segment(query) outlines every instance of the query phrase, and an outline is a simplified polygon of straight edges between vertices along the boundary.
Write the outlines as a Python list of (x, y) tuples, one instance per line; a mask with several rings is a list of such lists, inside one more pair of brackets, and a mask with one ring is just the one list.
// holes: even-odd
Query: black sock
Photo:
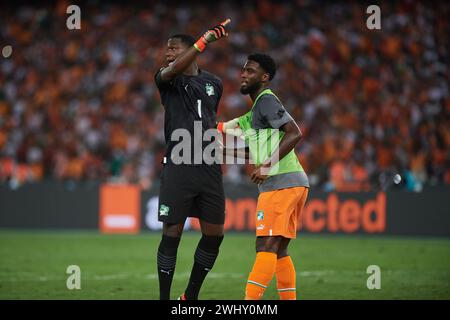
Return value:
[(160, 300), (170, 300), (170, 291), (175, 269), (177, 253), (178, 246), (181, 238), (170, 237), (163, 234), (158, 250), (157, 257), (157, 264), (159, 281), (160, 293)]
[(223, 239), (223, 236), (207, 236), (203, 235), (199, 242), (195, 253), (194, 260), (194, 264), (192, 269), (190, 279), (185, 293), (187, 300), (197, 300), (201, 286), (207, 274), (211, 270), (218, 255), (220, 245)]

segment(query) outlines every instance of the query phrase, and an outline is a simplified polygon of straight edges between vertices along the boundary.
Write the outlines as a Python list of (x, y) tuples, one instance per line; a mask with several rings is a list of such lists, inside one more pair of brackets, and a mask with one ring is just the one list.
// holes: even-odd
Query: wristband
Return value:
[(195, 49), (199, 52), (203, 52), (206, 47), (206, 43), (203, 40), (203, 35), (194, 45)]
[(219, 122), (217, 128), (218, 131), (222, 133), (224, 133), (223, 128), (224, 124), (223, 122)]

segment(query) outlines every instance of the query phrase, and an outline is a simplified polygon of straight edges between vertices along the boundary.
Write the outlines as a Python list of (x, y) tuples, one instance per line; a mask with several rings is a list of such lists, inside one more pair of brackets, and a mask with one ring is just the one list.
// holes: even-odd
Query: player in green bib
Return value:
[[(281, 299), (296, 299), (296, 278), (294, 265), (288, 253), (288, 246), (291, 239), (296, 238), (297, 225), (308, 194), (309, 186), (308, 178), (295, 153), (294, 148), (301, 138), (302, 134), (298, 126), (278, 98), (269, 87), (270, 83), (276, 72), (276, 66), (274, 61), (270, 56), (263, 54), (250, 54), (242, 70), (240, 90), (242, 94), (249, 94), (253, 102), (252, 109), (242, 116), (227, 122), (218, 124), (218, 130), (224, 133), (240, 136), (244, 138), (252, 160), (255, 165), (255, 169), (251, 175), (251, 180), (258, 185), (260, 193), (255, 214), (256, 228), (256, 259), (246, 285), (245, 299), (252, 300), (261, 299), (266, 288), (272, 278), (276, 274), (278, 291)], [(237, 154), (234, 149), (233, 155)]]
[[(276, 150), (286, 132), (279, 130), (280, 123), (292, 120), (272, 90), (267, 88), (261, 91), (255, 99), (251, 110), (244, 115), (238, 118), (238, 123), (243, 133), (251, 154), (256, 166), (260, 166), (264, 164), (263, 168), (268, 168), (270, 163), (274, 164), (270, 168), (268, 175), (272, 177), (283, 174), (299, 172), (304, 172), (304, 171), (293, 149), (286, 154), (280, 161), (278, 158), (278, 152), (272, 152)], [(265, 186), (267, 182), (260, 184), (260, 191), (275, 189)], [(271, 123), (267, 121), (267, 116), (272, 116)], [(268, 114), (268, 112), (276, 112), (280, 114)], [(281, 176), (285, 180), (287, 176)], [(274, 106), (279, 110), (271, 107)], [(274, 178), (279, 180), (280, 177)], [(291, 176), (299, 176), (295, 174)]]

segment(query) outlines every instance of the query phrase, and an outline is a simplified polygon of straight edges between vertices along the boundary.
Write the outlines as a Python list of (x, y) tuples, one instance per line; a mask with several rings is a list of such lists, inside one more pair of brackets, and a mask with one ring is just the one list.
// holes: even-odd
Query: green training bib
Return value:
[[(271, 157), (273, 152), (278, 148), (279, 144), (285, 133), (280, 130), (271, 128), (261, 129), (254, 129), (252, 126), (253, 110), (260, 97), (266, 94), (271, 94), (279, 101), (278, 97), (269, 89), (266, 89), (258, 95), (253, 104), (251, 110), (239, 118), (239, 127), (243, 130), (245, 141), (249, 148), (251, 156), (256, 165), (260, 165), (269, 158)], [(285, 157), (272, 166), (269, 172), (270, 176), (287, 173), (304, 171), (293, 149)]]

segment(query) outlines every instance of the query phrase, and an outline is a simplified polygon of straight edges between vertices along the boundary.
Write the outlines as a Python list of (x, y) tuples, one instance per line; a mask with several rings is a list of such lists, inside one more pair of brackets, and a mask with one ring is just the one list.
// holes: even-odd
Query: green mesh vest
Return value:
[[(266, 89), (258, 95), (253, 104), (251, 110), (239, 118), (239, 127), (243, 130), (246, 143), (248, 145), (252, 158), (256, 165), (259, 165), (266, 161), (278, 147), (279, 143), (284, 135), (283, 131), (276, 129), (269, 128), (265, 129), (256, 129), (252, 128), (253, 110), (259, 99), (262, 95), (269, 94), (273, 95), (278, 100), (279, 100), (273, 92), (269, 89)], [(304, 171), (293, 149), (285, 157), (272, 166), (269, 172), (269, 176), (295, 172), (299, 172)]]

